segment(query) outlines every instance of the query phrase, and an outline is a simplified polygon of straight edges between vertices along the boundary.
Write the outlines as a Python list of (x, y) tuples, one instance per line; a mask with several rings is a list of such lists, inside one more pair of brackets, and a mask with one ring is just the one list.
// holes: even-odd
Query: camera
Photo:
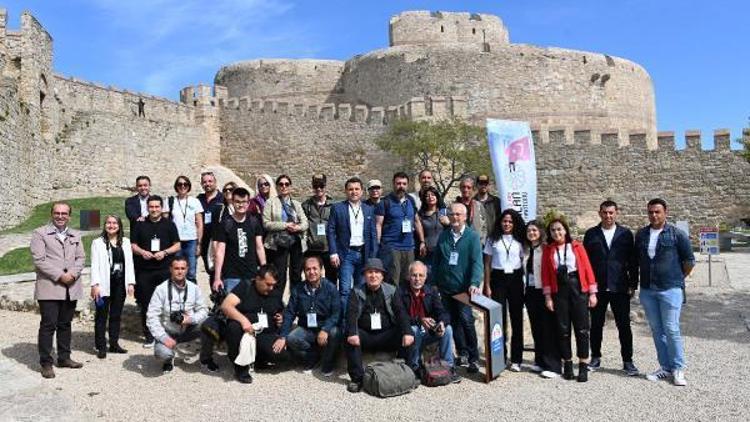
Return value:
[(176, 324), (182, 324), (184, 320), (184, 315), (182, 311), (172, 311), (169, 317), (171, 322), (175, 323)]

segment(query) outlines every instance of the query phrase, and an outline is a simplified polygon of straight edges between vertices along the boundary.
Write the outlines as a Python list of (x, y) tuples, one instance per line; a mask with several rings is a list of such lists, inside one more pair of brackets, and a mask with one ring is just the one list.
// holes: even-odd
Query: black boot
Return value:
[(589, 365), (585, 362), (579, 362), (579, 370), (577, 378), (578, 383), (579, 382), (587, 382), (588, 380)]
[(572, 361), (564, 361), (563, 376), (563, 378), (567, 380), (571, 380), (575, 379), (575, 375), (573, 371), (573, 366)]

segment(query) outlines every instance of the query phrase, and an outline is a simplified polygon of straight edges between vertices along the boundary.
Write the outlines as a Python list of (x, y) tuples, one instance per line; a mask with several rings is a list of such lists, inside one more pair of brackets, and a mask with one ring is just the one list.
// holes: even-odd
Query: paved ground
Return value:
[[(560, 380), (544, 380), (528, 372), (503, 374), (490, 384), (484, 384), (479, 377), (466, 378), (461, 384), (431, 389), (423, 387), (408, 395), (386, 400), (346, 392), (344, 366), (340, 367), (336, 378), (328, 380), (316, 374), (306, 375), (297, 370), (256, 374), (253, 385), (241, 385), (233, 381), (227, 360), (221, 357), (222, 371), (217, 374), (201, 374), (192, 350), (185, 361), (179, 359), (175, 372), (162, 376), (158, 363), (141, 347), (135, 334), (127, 333), (122, 343), (132, 353), (99, 360), (93, 355), (93, 325), (87, 321), (76, 321), (74, 327), (74, 357), (85, 363), (81, 370), (58, 370), (55, 380), (42, 380), (38, 373), (36, 345), (37, 314), (0, 310), (0, 420), (91, 420), (98, 419), (135, 421), (163, 419), (196, 420), (432, 420), (543, 420), (548, 421), (617, 420), (747, 420), (750, 409), (750, 332), (746, 322), (750, 299), (750, 254), (727, 254), (722, 257), (726, 264), (713, 267), (726, 267), (727, 277), (710, 287), (699, 270), (690, 282), (688, 301), (683, 313), (683, 325), (688, 361), (688, 388), (677, 388), (666, 382), (652, 383), (642, 378), (627, 378), (619, 370), (618, 344), (613, 322), (609, 321), (605, 333), (604, 368), (591, 376), (590, 382), (585, 384)], [(634, 325), (635, 361), (644, 372), (656, 368), (654, 348), (647, 325), (640, 321)]]

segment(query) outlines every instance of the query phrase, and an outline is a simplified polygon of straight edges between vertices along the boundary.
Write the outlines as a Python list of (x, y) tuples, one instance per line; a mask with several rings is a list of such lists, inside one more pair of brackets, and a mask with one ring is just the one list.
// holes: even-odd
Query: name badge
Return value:
[(317, 225), (317, 232), (316, 234), (320, 236), (322, 235), (326, 235), (326, 224), (324, 223), (320, 223), (318, 224)]
[(257, 314), (258, 318), (258, 323), (260, 324), (261, 328), (265, 329), (269, 327), (268, 322), (268, 316), (265, 312), (261, 312)]
[(454, 266), (458, 264), (459, 253), (456, 251), (452, 251), (449, 258), (449, 265)]
[(402, 233), (408, 233), (412, 232), (412, 229), (411, 220), (406, 219), (402, 221)]
[(160, 239), (155, 237), (151, 239), (150, 250), (152, 252), (158, 252), (161, 250), (160, 243)]
[(382, 329), (381, 315), (377, 312), (370, 314), (371, 320), (371, 330), (378, 330)]
[(307, 312), (307, 324), (308, 328), (316, 328), (318, 327), (317, 320), (317, 314), (313, 312), (309, 312), (308, 314)]
[(210, 224), (212, 221), (212, 213), (207, 211), (207, 212), (204, 213), (204, 223), (206, 224)]
[(113, 266), (113, 271), (116, 272), (121, 272), (122, 270), (122, 263), (114, 263)]

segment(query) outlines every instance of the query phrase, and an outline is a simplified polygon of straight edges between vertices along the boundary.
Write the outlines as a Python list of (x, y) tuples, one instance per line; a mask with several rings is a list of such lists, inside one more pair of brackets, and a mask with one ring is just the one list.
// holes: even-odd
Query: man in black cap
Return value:
[(325, 174), (317, 174), (312, 177), (312, 187), (313, 195), (302, 203), (302, 207), (308, 219), (309, 226), (307, 236), (308, 247), (305, 256), (316, 256), (320, 257), (324, 264), (325, 274), (325, 278), (335, 284), (338, 278), (337, 269), (331, 264), (326, 229), (330, 216), (333, 203), (326, 190), (327, 178)]
[(484, 207), (487, 222), (486, 227), (490, 228), (494, 227), (495, 220), (501, 213), (501, 206), (499, 197), (496, 196), (490, 193), (490, 180), (489, 176), (482, 174), (477, 177), (477, 193), (473, 198), (485, 206)]
[(347, 391), (355, 393), (361, 391), (364, 374), (364, 370), (362, 362), (362, 348), (371, 351), (395, 351), (401, 348), (408, 349), (414, 342), (414, 337), (410, 325), (408, 315), (404, 310), (402, 302), (396, 297), (396, 286), (383, 282), (386, 271), (381, 260), (376, 258), (367, 259), (364, 271), (366, 285), (361, 288), (354, 288), (354, 294), (350, 294), (345, 326), (346, 338), (346, 348), (348, 371), (351, 381), (347, 387)]

